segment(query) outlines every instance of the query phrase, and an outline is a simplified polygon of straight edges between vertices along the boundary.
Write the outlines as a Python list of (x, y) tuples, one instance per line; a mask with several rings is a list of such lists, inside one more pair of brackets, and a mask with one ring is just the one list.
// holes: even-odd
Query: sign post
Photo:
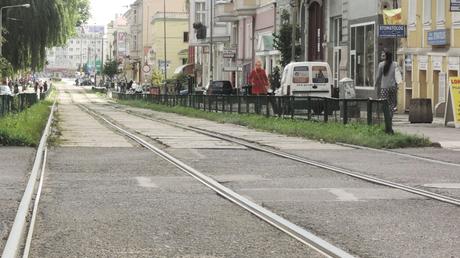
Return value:
[(455, 125), (456, 128), (460, 128), (460, 77), (450, 77), (449, 90), (447, 97), (447, 100), (445, 114), (445, 126), (449, 122), (453, 121)]

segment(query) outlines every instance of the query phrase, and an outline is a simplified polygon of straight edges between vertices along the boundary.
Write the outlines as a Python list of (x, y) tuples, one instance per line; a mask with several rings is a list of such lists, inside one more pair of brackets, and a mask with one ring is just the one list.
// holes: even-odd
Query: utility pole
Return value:
[(102, 34), (101, 37), (101, 72), (102, 80), (104, 83), (104, 76), (102, 72), (104, 67), (104, 34)]
[(210, 80), (209, 85), (211, 85), (213, 81), (213, 70), (214, 72), (213, 65), (213, 34), (214, 12), (214, 3), (213, 5), (214, 0), (211, 0), (210, 3)]
[(167, 46), (166, 41), (166, 2), (167, 1), (163, 0), (164, 14), (164, 48), (164, 79), (166, 84), (167, 76), (167, 55), (166, 51)]
[(297, 20), (298, 20), (297, 16), (299, 4), (298, 5), (298, 0), (291, 0), (292, 18), (292, 35), (291, 44), (292, 42), (291, 51), (291, 62), (295, 62), (296, 60), (296, 51), (297, 31)]

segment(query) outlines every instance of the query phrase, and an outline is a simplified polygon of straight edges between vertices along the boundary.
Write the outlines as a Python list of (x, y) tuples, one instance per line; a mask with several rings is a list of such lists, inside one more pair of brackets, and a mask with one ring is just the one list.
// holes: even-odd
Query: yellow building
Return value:
[[(182, 12), (166, 12), (166, 45), (167, 75), (168, 79), (172, 77), (176, 68), (177, 68), (188, 63), (188, 13)], [(161, 12), (154, 14), (152, 21), (152, 30), (153, 40), (150, 58), (154, 69), (159, 69), (162, 73), (164, 70), (165, 51), (164, 28), (164, 14)]]
[(402, 14), (403, 21), (407, 26), (407, 38), (401, 41), (401, 47), (398, 52), (399, 60), (404, 68), (404, 82), (400, 86), (398, 94), (398, 108), (400, 111), (409, 110), (410, 99), (415, 98), (428, 98), (432, 100), (432, 107), (435, 114), (439, 116), (443, 115), (448, 85), (448, 77), (460, 75), (460, 12), (451, 12), (451, 0), (401, 0)]

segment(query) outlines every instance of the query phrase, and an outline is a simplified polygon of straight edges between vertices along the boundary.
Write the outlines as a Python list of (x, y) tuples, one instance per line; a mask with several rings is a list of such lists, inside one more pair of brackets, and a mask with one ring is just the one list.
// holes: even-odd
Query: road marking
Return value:
[(140, 187), (149, 188), (158, 188), (158, 186), (152, 182), (151, 178), (145, 177), (136, 177), (137, 182)]
[(337, 196), (338, 200), (341, 201), (359, 201), (359, 199), (353, 194), (348, 192), (343, 189), (335, 188), (337, 189), (329, 189), (329, 192)]

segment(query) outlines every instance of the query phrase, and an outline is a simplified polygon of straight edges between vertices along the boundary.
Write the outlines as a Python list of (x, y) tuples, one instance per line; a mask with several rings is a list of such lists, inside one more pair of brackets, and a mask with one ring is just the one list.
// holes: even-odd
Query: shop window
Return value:
[(375, 33), (374, 24), (369, 24), (367, 25), (360, 25), (351, 27), (351, 52), (350, 50), (351, 58), (351, 66), (350, 71), (352, 79), (354, 79), (357, 86), (366, 87), (374, 87), (375, 55)]

